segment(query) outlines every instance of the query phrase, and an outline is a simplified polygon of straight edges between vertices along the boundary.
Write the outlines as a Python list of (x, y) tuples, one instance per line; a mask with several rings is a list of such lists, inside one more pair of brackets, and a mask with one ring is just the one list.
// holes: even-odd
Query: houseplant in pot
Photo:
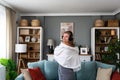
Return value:
[(14, 61), (12, 59), (8, 59), (2, 58), (0, 60), (0, 64), (4, 65), (6, 68), (6, 80), (15, 80), (15, 79), (17, 75), (16, 69), (16, 65)]
[(110, 63), (111, 64), (116, 65), (116, 66), (120, 71), (120, 55), (119, 57), (120, 53), (120, 40), (115, 40), (115, 42), (113, 43), (111, 42), (108, 46), (108, 53), (103, 55), (102, 57), (102, 61), (106, 63)]

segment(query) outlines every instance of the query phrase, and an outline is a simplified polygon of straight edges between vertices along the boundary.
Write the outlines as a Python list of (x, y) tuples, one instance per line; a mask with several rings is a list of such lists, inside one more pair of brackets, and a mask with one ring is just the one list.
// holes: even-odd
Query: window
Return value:
[(6, 58), (6, 16), (5, 7), (4, 7), (0, 5), (0, 58)]

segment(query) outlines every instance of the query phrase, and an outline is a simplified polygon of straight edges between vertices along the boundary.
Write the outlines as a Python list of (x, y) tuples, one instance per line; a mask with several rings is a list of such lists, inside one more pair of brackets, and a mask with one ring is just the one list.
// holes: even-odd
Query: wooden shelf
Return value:
[[(119, 27), (93, 27), (91, 30), (91, 52), (93, 55), (93, 60), (97, 60), (102, 61), (102, 57), (101, 56), (105, 54), (108, 54), (109, 56), (109, 52), (106, 51), (108, 51), (108, 47), (110, 43), (114, 43), (116, 39), (119, 39)], [(114, 34), (113, 32), (114, 30)]]
[(21, 42), (19, 43), (26, 44), (40, 44), (40, 42)]
[[(24, 61), (25, 63), (26, 61), (26, 65), (28, 62), (34, 62), (40, 60), (42, 60), (42, 45), (43, 41), (42, 43), (43, 37), (43, 32), (42, 27), (35, 27), (27, 26), (25, 27), (17, 27), (17, 43), (26, 44), (27, 44), (27, 54), (26, 52), (23, 56), (22, 54), (21, 57)], [(20, 59), (19, 57), (17, 58)], [(19, 54), (17, 55), (19, 56)], [(22, 69), (22, 66), (21, 67)]]
[(40, 52), (40, 50), (36, 50), (38, 49), (34, 50), (28, 50), (28, 52)]
[(20, 34), (20, 36), (39, 36), (41, 35), (35, 34)]
[(93, 56), (90, 54), (80, 54), (80, 56)]

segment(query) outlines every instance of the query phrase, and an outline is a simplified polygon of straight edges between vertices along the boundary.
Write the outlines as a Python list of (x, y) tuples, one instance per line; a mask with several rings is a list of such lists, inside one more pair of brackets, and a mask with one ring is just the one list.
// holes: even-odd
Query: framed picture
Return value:
[(26, 36), (25, 38), (25, 42), (30, 42), (30, 36)]
[(62, 41), (62, 36), (65, 31), (72, 31), (73, 34), (73, 22), (63, 22), (61, 23), (60, 24), (60, 38)]
[(81, 55), (82, 54), (88, 54), (87, 49), (88, 48), (80, 48)]
[(19, 38), (19, 42), (24, 42), (23, 37), (21, 35)]

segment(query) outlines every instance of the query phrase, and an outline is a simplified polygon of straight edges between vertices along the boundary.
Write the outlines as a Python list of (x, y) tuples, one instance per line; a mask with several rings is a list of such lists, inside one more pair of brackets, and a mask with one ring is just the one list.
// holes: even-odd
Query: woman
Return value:
[(81, 65), (80, 64), (79, 54), (78, 56), (79, 52), (79, 50), (77, 46), (76, 48), (74, 44), (73, 43), (73, 35), (71, 31), (67, 31), (65, 32), (64, 32), (62, 37), (62, 41), (59, 46), (56, 47), (54, 51), (54, 57), (57, 62), (58, 62), (59, 66), (58, 70), (59, 80), (75, 80), (74, 73), (76, 71), (80, 70)]

